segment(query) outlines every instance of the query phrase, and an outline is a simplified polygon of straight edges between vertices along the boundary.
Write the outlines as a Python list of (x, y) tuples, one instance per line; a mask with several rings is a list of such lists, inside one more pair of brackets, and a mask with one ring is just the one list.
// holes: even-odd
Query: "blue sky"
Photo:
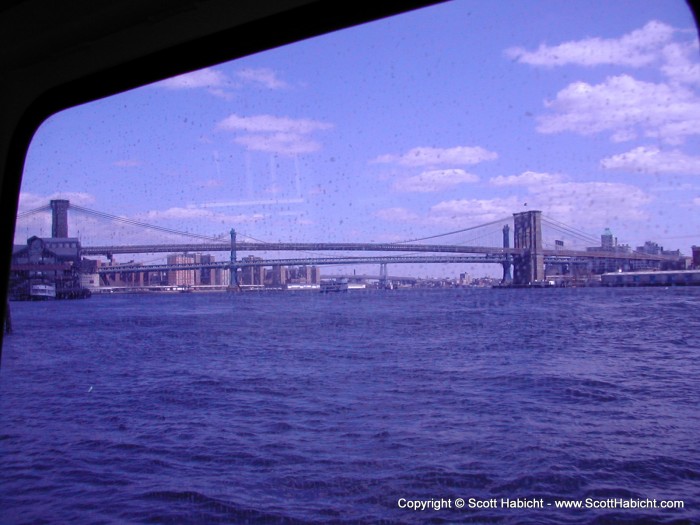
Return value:
[[(231, 228), (265, 241), (394, 241), (437, 234), (504, 218), (527, 207), (596, 236), (609, 226), (621, 242), (636, 246), (648, 239), (689, 254), (689, 246), (700, 243), (700, 65), (697, 32), (684, 2), (660, 1), (451, 2), (250, 56), (61, 112), (47, 120), (38, 131), (27, 156), (19, 211), (32, 209), (60, 196), (86, 207), (163, 226), (210, 235), (223, 235)], [(137, 232), (75, 215), (69, 228), (86, 243), (170, 241), (151, 232)], [(22, 243), (29, 233), (50, 234), (48, 218), (33, 217), (18, 224), (17, 240)], [(498, 243), (496, 233), (483, 243)]]

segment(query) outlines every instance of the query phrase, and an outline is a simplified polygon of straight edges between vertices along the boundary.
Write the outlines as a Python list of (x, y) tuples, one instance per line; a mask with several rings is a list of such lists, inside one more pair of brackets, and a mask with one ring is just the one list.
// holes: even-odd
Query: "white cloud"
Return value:
[(152, 210), (140, 215), (140, 220), (174, 219), (183, 219), (206, 218), (212, 217), (216, 214), (208, 210), (195, 207), (172, 207), (165, 210)]
[(262, 134), (246, 135), (235, 138), (234, 141), (252, 151), (262, 151), (288, 155), (311, 153), (321, 149), (320, 143), (301, 134), (289, 133), (273, 133), (268, 135)]
[(236, 79), (243, 82), (234, 82), (222, 71), (212, 68), (206, 68), (188, 73), (158, 82), (154, 85), (171, 90), (181, 90), (204, 89), (212, 95), (228, 100), (234, 99), (234, 93), (229, 89), (239, 88), (244, 84), (258, 85), (270, 89), (282, 89), (288, 87), (287, 83), (277, 77), (276, 73), (268, 68), (249, 68), (241, 70), (235, 73)]
[(250, 214), (238, 214), (234, 215), (218, 213), (204, 208), (192, 206), (193, 207), (172, 207), (165, 210), (152, 210), (138, 216), (136, 220), (143, 221), (170, 220), (184, 220), (203, 219), (209, 222), (224, 224), (236, 224), (257, 222), (266, 218), (266, 216), (260, 213)]
[(253, 133), (258, 132), (267, 132), (290, 133), (304, 134), (319, 130), (325, 130), (334, 127), (329, 123), (307, 119), (294, 119), (286, 117), (278, 117), (270, 115), (261, 115), (246, 117), (232, 114), (218, 124), (219, 129), (230, 130), (240, 130)]
[[(652, 200), (650, 196), (639, 188), (630, 184), (599, 182), (555, 182), (540, 185), (533, 177), (529, 186), (514, 185), (514, 193), (508, 196), (482, 199), (453, 199), (440, 202), (432, 206), (426, 214), (420, 214), (408, 208), (390, 208), (378, 211), (375, 216), (388, 221), (437, 226), (452, 229), (474, 226), (500, 220), (508, 221), (514, 213), (527, 210), (541, 210), (545, 215), (581, 230), (595, 231), (611, 224), (645, 224), (648, 219), (646, 207)], [(524, 183), (527, 179), (523, 178), (518, 181)]]
[(601, 161), (601, 166), (607, 169), (622, 170), (649, 174), (672, 173), (700, 175), (700, 157), (687, 155), (677, 149), (665, 151), (652, 147), (638, 147), (628, 152), (606, 158)]
[(536, 51), (528, 51), (520, 47), (509, 48), (505, 52), (506, 56), (519, 62), (537, 66), (553, 67), (571, 64), (585, 66), (612, 65), (638, 67), (649, 65), (658, 60), (664, 44), (670, 42), (674, 35), (675, 29), (668, 25), (657, 21), (651, 21), (642, 28), (631, 32), (619, 38), (604, 39), (596, 37), (575, 41), (566, 42), (555, 46), (541, 44)]
[(522, 63), (548, 67), (568, 65), (591, 66), (608, 65), (632, 67), (654, 67), (668, 78), (665, 83), (654, 83), (637, 80), (626, 74), (610, 77), (596, 86), (582, 81), (574, 82), (558, 93), (554, 99), (544, 102), (550, 113), (538, 118), (537, 130), (543, 133), (570, 131), (584, 135), (607, 132), (613, 142), (623, 142), (635, 139), (640, 136), (653, 137), (670, 144), (681, 144), (687, 136), (700, 133), (700, 100), (697, 93), (687, 88), (700, 83), (700, 67), (698, 43), (695, 31), (682, 31), (658, 21), (651, 21), (643, 27), (617, 38), (588, 38), (552, 46), (541, 44), (536, 51), (528, 51), (522, 48), (510, 48), (505, 51), (506, 55)]
[(671, 81), (692, 84), (700, 84), (700, 63), (697, 58), (700, 52), (698, 40), (693, 41), (682, 43), (673, 43), (668, 45), (663, 48), (663, 55), (665, 63), (661, 68), (662, 72), (668, 76)]
[(402, 180), (396, 181), (392, 187), (395, 191), (404, 192), (411, 192), (428, 193), (441, 191), (452, 188), (465, 183), (474, 183), (479, 181), (479, 176), (468, 173), (461, 169), (446, 169), (444, 170), (436, 170), (426, 171), (418, 175), (409, 177)]
[(170, 89), (176, 90), (181, 89), (211, 88), (218, 88), (224, 86), (229, 83), (228, 79), (223, 72), (210, 68), (205, 68), (200, 70), (185, 74), (161, 81), (157, 85)]
[(537, 184), (549, 184), (562, 181), (562, 176), (558, 174), (553, 174), (541, 172), (527, 171), (520, 175), (504, 176), (498, 176), (490, 179), (490, 183), (495, 186), (529, 186)]
[(700, 207), (700, 197), (693, 199), (693, 204)]
[(481, 147), (460, 146), (451, 148), (416, 147), (401, 155), (388, 154), (380, 156), (372, 161), (376, 163), (386, 163), (412, 167), (433, 167), (477, 164), (481, 162), (498, 158), (498, 154), (487, 150)]
[(225, 100), (231, 100), (235, 98), (235, 95), (231, 92), (223, 89), (217, 88), (210, 88), (206, 91), (212, 95)]
[(658, 84), (636, 80), (626, 74), (607, 78), (602, 84), (593, 85), (583, 82), (572, 83), (557, 94), (556, 98), (545, 103), (551, 114), (539, 117), (537, 130), (542, 133), (557, 133), (567, 131), (588, 135), (609, 131), (613, 141), (631, 140), (639, 134), (660, 139), (673, 144), (681, 143), (686, 136), (700, 133), (700, 100), (694, 92), (680, 85)]
[(648, 217), (644, 207), (652, 200), (645, 192), (634, 186), (618, 183), (592, 182), (581, 183), (571, 182), (559, 182), (542, 186), (537, 184), (527, 188), (519, 195), (489, 199), (459, 199), (440, 202), (432, 207), (428, 216), (423, 219), (425, 223), (442, 225), (455, 228), (482, 224), (511, 217), (513, 213), (525, 210), (540, 210), (546, 215), (580, 229), (602, 228), (614, 221), (645, 221)]
[(261, 85), (269, 89), (282, 89), (288, 87), (288, 84), (277, 77), (276, 73), (272, 69), (266, 68), (248, 68), (239, 71), (236, 73), (237, 77), (247, 82)]
[(263, 206), (269, 206), (283, 204), (290, 204), (305, 203), (304, 199), (300, 198), (285, 198), (281, 199), (250, 200), (209, 202), (200, 204), (199, 207), (206, 208), (236, 207)]
[(378, 210), (375, 214), (375, 216), (383, 220), (394, 222), (413, 222), (420, 219), (420, 215), (405, 208), (399, 207), (394, 207)]
[(253, 151), (263, 151), (289, 155), (315, 152), (321, 148), (321, 144), (309, 136), (312, 132), (330, 129), (334, 126), (328, 122), (306, 119), (294, 119), (286, 117), (278, 117), (270, 115), (261, 115), (246, 117), (232, 114), (218, 124), (218, 129), (245, 132), (246, 134), (237, 136), (234, 141)]
[(482, 199), (460, 199), (441, 202), (431, 207), (429, 218), (432, 223), (454, 226), (459, 227), (482, 224), (503, 218), (509, 218), (522, 207), (522, 202), (516, 197), (508, 197), (506, 198)]
[(545, 186), (533, 186), (528, 189), (530, 193), (527, 198), (528, 207), (540, 209), (545, 213), (566, 223), (583, 229), (591, 227), (604, 227), (613, 220), (642, 221), (648, 218), (645, 206), (652, 201), (651, 197), (638, 187), (621, 183), (597, 182), (564, 182)]

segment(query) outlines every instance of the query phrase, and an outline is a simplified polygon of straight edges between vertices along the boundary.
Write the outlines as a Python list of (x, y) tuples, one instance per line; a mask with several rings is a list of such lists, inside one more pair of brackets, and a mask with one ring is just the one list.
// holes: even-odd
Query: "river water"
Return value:
[[(307, 292), (93, 296), (90, 300), (11, 304), (15, 333), (5, 338), (0, 376), (0, 523), (453, 523), (700, 523), (700, 289), (628, 289), (460, 290), (365, 292), (329, 295)], [(578, 501), (584, 509), (557, 508)]]

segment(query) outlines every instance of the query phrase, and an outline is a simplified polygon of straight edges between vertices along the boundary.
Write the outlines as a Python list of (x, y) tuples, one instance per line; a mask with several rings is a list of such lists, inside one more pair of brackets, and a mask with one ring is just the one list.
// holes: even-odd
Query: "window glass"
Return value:
[(0, 502), (9, 523), (59, 521), (99, 522), (386, 521), (460, 520), (554, 522), (606, 520), (699, 520), (700, 467), (696, 437), (700, 431), (697, 348), (700, 256), (700, 192), (698, 35), (692, 16), (684, 2), (496, 2), (456, 1), (356, 27), (186, 74), (55, 114), (42, 125), (29, 148), (21, 191), (10, 286), (13, 334), (5, 338), (0, 383)]

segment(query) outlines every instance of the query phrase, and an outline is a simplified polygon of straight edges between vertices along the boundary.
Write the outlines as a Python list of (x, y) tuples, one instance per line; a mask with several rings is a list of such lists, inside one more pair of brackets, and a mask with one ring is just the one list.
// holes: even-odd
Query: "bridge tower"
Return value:
[[(511, 268), (512, 262), (512, 256), (506, 252), (505, 260), (502, 264), (503, 268), (503, 275), (501, 283), (504, 284), (511, 284), (512, 282)], [(509, 233), (510, 229), (509, 225), (503, 225), (503, 248), (510, 248), (510, 237)]]
[(514, 213), (514, 248), (523, 250), (522, 254), (513, 256), (514, 275), (513, 283), (517, 285), (525, 285), (544, 280), (544, 257), (542, 253), (541, 211), (533, 211)]
[(52, 238), (68, 238), (68, 216), (69, 200), (51, 200), (50, 205), (52, 212)]
[(237, 260), (236, 237), (236, 231), (232, 228), (230, 231), (231, 240), (230, 257), (230, 265), (229, 272), (230, 270), (229, 289), (232, 290), (238, 290), (239, 288), (237, 269), (236, 260)]

